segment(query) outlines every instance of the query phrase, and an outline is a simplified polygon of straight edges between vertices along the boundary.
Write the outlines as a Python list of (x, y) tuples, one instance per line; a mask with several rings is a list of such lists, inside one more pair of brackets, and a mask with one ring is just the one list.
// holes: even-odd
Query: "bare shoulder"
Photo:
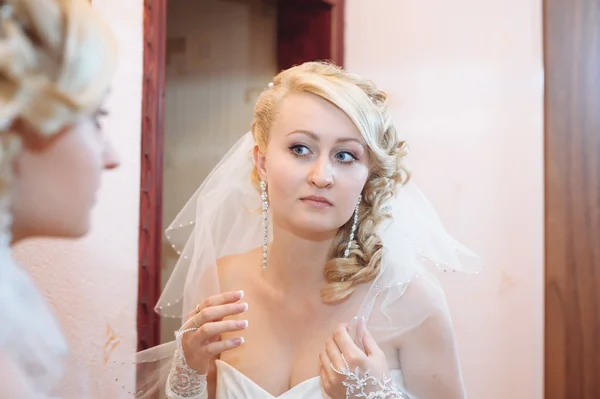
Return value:
[(220, 258), (217, 262), (218, 275), (221, 288), (221, 292), (233, 290), (245, 289), (250, 282), (252, 281), (256, 271), (262, 267), (262, 246), (245, 253), (230, 255)]
[(418, 340), (429, 339), (431, 343), (436, 342), (443, 342), (444, 339), (453, 338), (453, 329), (448, 305), (445, 293), (436, 276), (428, 272), (422, 272), (407, 285), (404, 292), (387, 312), (397, 324), (399, 330), (406, 331), (396, 337), (395, 346), (400, 347), (405, 346), (407, 342)]

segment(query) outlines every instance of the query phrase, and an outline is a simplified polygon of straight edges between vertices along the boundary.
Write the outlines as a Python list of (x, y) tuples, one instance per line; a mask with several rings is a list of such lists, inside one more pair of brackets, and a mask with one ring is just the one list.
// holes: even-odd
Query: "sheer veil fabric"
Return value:
[[(359, 310), (350, 321), (351, 331), (356, 339), (357, 320), (363, 319), (381, 347), (388, 348), (388, 361), (392, 369), (401, 368), (406, 376), (416, 376), (434, 364), (436, 368), (445, 369), (449, 379), (462, 384), (449, 312), (444, 293), (435, 276), (436, 271), (458, 272), (476, 275), (481, 269), (480, 258), (448, 234), (431, 205), (411, 181), (398, 188), (395, 196), (385, 205), (391, 217), (380, 226), (379, 233), (385, 246), (379, 275), (366, 288), (355, 291), (363, 296)], [(166, 231), (168, 239), (180, 257), (154, 310), (164, 317), (183, 317), (203, 299), (221, 292), (216, 265), (219, 258), (234, 254), (241, 254), (264, 245), (263, 238), (260, 191), (251, 183), (250, 175), (254, 166), (252, 152), (255, 142), (251, 133), (247, 133), (234, 145), (207, 177)], [(134, 396), (144, 398), (164, 386), (175, 348), (174, 341), (135, 354), (138, 367), (138, 385)], [(448, 388), (460, 392), (462, 385)], [(262, 264), (247, 266), (261, 268)]]

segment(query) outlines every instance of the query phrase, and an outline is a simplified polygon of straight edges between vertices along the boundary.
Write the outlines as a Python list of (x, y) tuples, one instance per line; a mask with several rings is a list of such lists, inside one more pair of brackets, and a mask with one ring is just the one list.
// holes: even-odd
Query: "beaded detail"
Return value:
[(362, 375), (358, 366), (353, 372), (349, 369), (342, 370), (346, 378), (342, 383), (346, 388), (346, 399), (353, 398), (382, 399), (410, 399), (407, 395), (398, 390), (393, 381), (390, 377), (385, 376), (380, 380), (378, 380), (367, 372)]

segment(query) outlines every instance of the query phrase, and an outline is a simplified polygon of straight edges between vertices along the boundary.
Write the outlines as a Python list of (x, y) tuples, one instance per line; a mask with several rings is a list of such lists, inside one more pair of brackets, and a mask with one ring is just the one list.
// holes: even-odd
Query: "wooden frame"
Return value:
[[(144, 51), (142, 105), (142, 138), (139, 243), (139, 281), (137, 318), (138, 340), (138, 351), (160, 344), (160, 319), (153, 309), (160, 295), (161, 258), (162, 236), (162, 194), (164, 115), (167, 0), (144, 0)], [(278, 0), (278, 10), (291, 11), (279, 16), (279, 31), (284, 30), (290, 19), (309, 25), (315, 29), (287, 31), (291, 35), (286, 38), (297, 43), (300, 36), (306, 52), (297, 57), (297, 52), (284, 51), (287, 40), (279, 40), (279, 69), (285, 69), (295, 64), (314, 59), (329, 59), (339, 65), (343, 65), (344, 47), (344, 0)], [(329, 45), (321, 47), (324, 32), (329, 34)]]
[(344, 53), (344, 0), (278, 0), (278, 59), (279, 69), (283, 70), (310, 60), (330, 60), (343, 67)]
[(600, 399), (600, 44), (600, 0), (545, 0), (543, 9), (544, 23), (545, 83), (545, 260), (545, 397), (549, 399)]
[(138, 303), (137, 318), (138, 350), (142, 350), (160, 344), (160, 323), (158, 315), (153, 310), (160, 294), (160, 274), (162, 235), (162, 192), (165, 74), (166, 26), (166, 0), (144, 0), (144, 40), (142, 106), (141, 173), (139, 228)]
[(341, 66), (344, 66), (345, 42), (345, 0), (328, 0), (332, 7), (332, 23), (333, 25), (331, 43), (331, 58), (334, 63)]

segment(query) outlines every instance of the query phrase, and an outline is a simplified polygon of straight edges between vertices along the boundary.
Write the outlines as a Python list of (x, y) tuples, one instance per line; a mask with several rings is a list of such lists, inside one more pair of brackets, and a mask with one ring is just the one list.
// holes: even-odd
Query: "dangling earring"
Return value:
[(353, 223), (349, 239), (346, 250), (345, 249), (344, 256), (346, 258), (348, 258), (350, 251), (351, 246), (354, 239), (358, 223), (358, 216), (360, 204), (362, 199), (362, 195), (360, 195), (354, 212)]
[(264, 240), (263, 245), (264, 243), (263, 250), (263, 269), (267, 269), (267, 256), (268, 234), (268, 210), (269, 206), (267, 192), (267, 185), (262, 179), (260, 183), (261, 191), (262, 206), (263, 222), (263, 230)]

